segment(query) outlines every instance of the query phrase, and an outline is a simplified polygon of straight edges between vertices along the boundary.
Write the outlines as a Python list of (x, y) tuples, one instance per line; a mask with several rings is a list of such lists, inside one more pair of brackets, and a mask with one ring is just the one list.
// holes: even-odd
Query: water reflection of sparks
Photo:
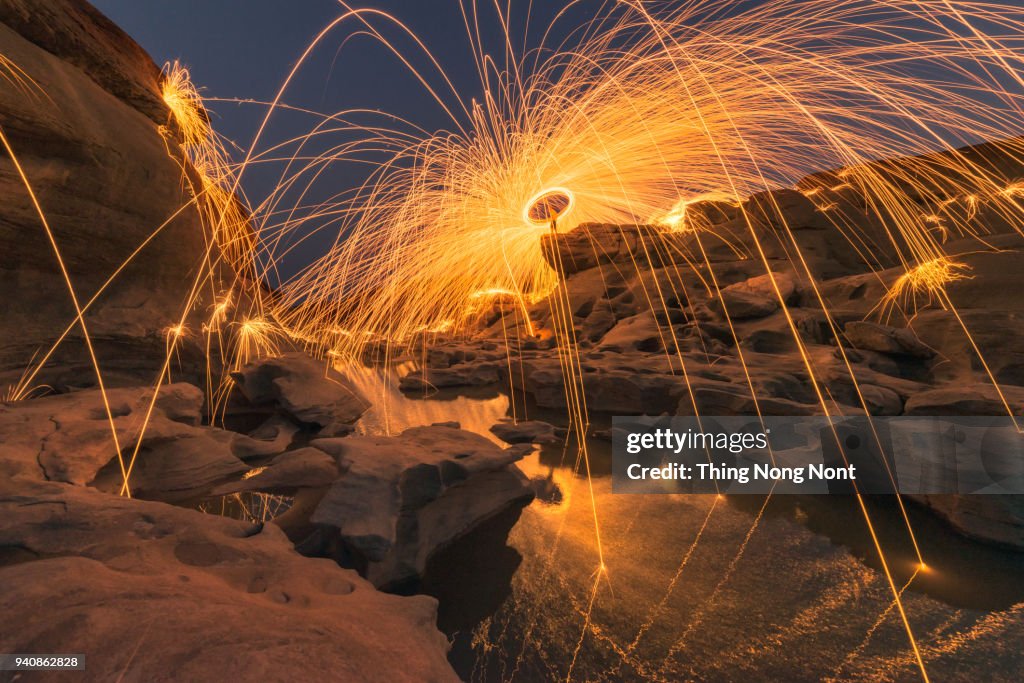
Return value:
[[(757, 505), (725, 505), (725, 497), (676, 495), (614, 496), (608, 476), (595, 477), (592, 484), (607, 532), (607, 568), (598, 575), (591, 570), (595, 545), (589, 501), (572, 494), (587, 478), (554, 453), (535, 450), (516, 463), (538, 494), (507, 539), (524, 559), (512, 578), (512, 594), (498, 611), (472, 629), (474, 680), (485, 680), (496, 670), (549, 671), (551, 667), (572, 666), (568, 658), (580, 656), (573, 680), (599, 675), (671, 680), (692, 667), (734, 672), (756, 662), (779, 661), (790, 646), (813, 644), (821, 654), (815, 673), (824, 678), (852, 678), (869, 671), (914, 669), (914, 659), (894, 632), (896, 605), (877, 569), (863, 565), (855, 556), (871, 554), (865, 545), (839, 550), (831, 537), (808, 529), (807, 511), (798, 507), (791, 518), (762, 519), (764, 500)], [(401, 377), (418, 368), (413, 362), (389, 367), (349, 365), (340, 368), (374, 405), (357, 427), (362, 434), (396, 434), (409, 427), (453, 420), (503, 446), (489, 431), (491, 426), (509, 416), (508, 396), (442, 390), (425, 399), (420, 392), (404, 393), (398, 388)], [(968, 618), (947, 633), (943, 625), (953, 612), (948, 606), (919, 591), (911, 598), (919, 622), (934, 632), (925, 649), (937, 661), (943, 653), (984, 646), (983, 639), (962, 640), (989, 631), (1005, 638), (1017, 637), (1015, 619)], [(900, 596), (917, 587), (925, 573), (908, 549)], [(744, 646), (734, 654), (696, 647), (696, 642), (732, 642), (739, 638)], [(741, 625), (727, 618), (737, 602), (751, 609)], [(779, 575), (808, 590), (796, 596), (778, 585)], [(831, 635), (828, 646), (812, 638), (824, 624)], [(780, 570), (766, 575), (764, 566)], [(903, 528), (897, 518), (889, 524)]]
[[(399, 389), (400, 378), (418, 368), (415, 363), (406, 362), (383, 366), (369, 366), (358, 364), (345, 364), (337, 367), (373, 405), (356, 425), (357, 433), (364, 435), (394, 435), (412, 427), (457, 420), (463, 429), (482, 435), (502, 447), (508, 446), (490, 431), (491, 426), (506, 418), (510, 407), (509, 397), (504, 392), (489, 398), (458, 395), (438, 400), (414, 398)], [(531, 482), (541, 505), (535, 507), (543, 513), (553, 512), (556, 507), (569, 505), (573, 488), (578, 479), (570, 469), (542, 464), (539, 450), (535, 450), (516, 463), (518, 467)]]
[(573, 488), (578, 479), (571, 469), (559, 466), (543, 464), (541, 460), (540, 452), (536, 450), (517, 463), (518, 467), (530, 480), (539, 501), (542, 505), (532, 507), (542, 514), (556, 514), (559, 507), (569, 507), (571, 503)]
[(357, 433), (365, 435), (394, 435), (412, 427), (457, 420), (462, 428), (482, 435), (503, 447), (507, 445), (490, 432), (490, 427), (506, 416), (509, 409), (509, 398), (501, 393), (489, 398), (458, 396), (447, 397), (443, 400), (424, 400), (407, 395), (399, 389), (399, 379), (416, 369), (417, 365), (409, 361), (388, 366), (367, 366), (353, 363), (338, 366), (339, 370), (355, 385), (371, 403), (371, 407), (357, 423)]

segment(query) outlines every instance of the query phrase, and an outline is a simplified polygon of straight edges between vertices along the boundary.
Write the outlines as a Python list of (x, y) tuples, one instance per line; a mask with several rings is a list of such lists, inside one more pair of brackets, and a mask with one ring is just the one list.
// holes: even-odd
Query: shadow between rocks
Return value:
[(519, 552), (507, 544), (509, 534), (521, 516), (523, 506), (513, 506), (498, 513), (452, 543), (436, 552), (428, 562), (422, 578), (387, 587), (389, 591), (403, 595), (426, 594), (439, 600), (438, 628), (453, 640), (448, 659), (461, 677), (468, 675), (477, 657), (472, 646), (473, 629), (484, 620), (495, 613), (512, 593), (511, 582), (523, 559)]

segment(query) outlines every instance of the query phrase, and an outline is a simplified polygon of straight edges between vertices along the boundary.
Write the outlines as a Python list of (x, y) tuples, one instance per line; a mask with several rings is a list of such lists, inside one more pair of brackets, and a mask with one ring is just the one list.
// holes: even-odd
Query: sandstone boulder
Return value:
[(501, 440), (511, 444), (534, 443), (556, 443), (560, 441), (556, 433), (556, 428), (549, 423), (537, 420), (528, 420), (515, 423), (509, 422), (501, 422), (491, 426), (490, 431)]
[(355, 386), (336, 370), (300, 352), (291, 352), (258, 360), (232, 375), (241, 394), (254, 406), (280, 409), (299, 422), (319, 429), (322, 436), (331, 436), (351, 432), (353, 423), (371, 406)]
[(743, 205), (743, 209), (753, 224), (763, 230), (781, 231), (786, 229), (795, 230), (811, 228), (826, 228), (830, 224), (812, 201), (799, 191), (788, 189), (777, 190), (758, 192), (747, 198)]
[(509, 466), (523, 456), (520, 449), (503, 450), (482, 436), (446, 426), (413, 427), (397, 437), (356, 437), (314, 440), (313, 445), (335, 457), (343, 474), (330, 488), (311, 517), (312, 523), (336, 529), (344, 550), (354, 554), (356, 561), (364, 564), (366, 576), (377, 586), (393, 586), (421, 575), (431, 554), (500, 512), (527, 504), (534, 495), (521, 471)]
[(436, 629), (436, 601), (427, 597), (401, 597), (379, 593), (353, 571), (342, 569), (329, 560), (301, 557), (276, 525), (255, 527), (247, 523), (170, 506), (109, 495), (87, 488), (0, 477), (0, 595), (0, 608), (18, 628), (0, 632), (0, 649), (12, 652), (86, 652), (90, 679), (132, 681), (170, 679), (193, 681), (315, 679), (327, 672), (346, 680), (394, 681), (411, 680), (457, 681), (446, 659), (447, 639)]
[(868, 321), (853, 321), (847, 323), (844, 328), (844, 335), (846, 339), (853, 347), (883, 353), (905, 355), (926, 359), (935, 356), (935, 350), (931, 348), (919, 340), (911, 329), (905, 328), (896, 328)]
[(562, 233), (553, 238), (546, 233), (541, 239), (541, 246), (544, 257), (556, 272), (560, 269), (564, 276), (593, 268), (603, 263), (627, 263), (643, 256), (645, 239), (653, 244), (659, 230), (645, 226), (583, 223), (570, 231)]
[(796, 289), (795, 277), (788, 273), (774, 273), (757, 276), (721, 289), (721, 297), (712, 300), (708, 303), (715, 311), (723, 315), (727, 312), (730, 319), (760, 318), (769, 315), (780, 308), (780, 294), (782, 302), (791, 303)]
[(599, 349), (621, 352), (626, 351), (635, 351), (656, 352), (666, 346), (666, 332), (659, 324), (653, 312), (649, 310), (618, 321), (601, 339)]
[(249, 491), (258, 491), (276, 494), (287, 494), (301, 488), (316, 488), (330, 485), (339, 475), (336, 459), (321, 450), (313, 447), (304, 447), (277, 455), (268, 465), (250, 471), (246, 477), (219, 487), (210, 493), (214, 496)]
[(860, 384), (860, 392), (870, 415), (887, 416), (900, 415), (903, 411), (903, 401), (898, 393), (891, 388), (870, 384)]

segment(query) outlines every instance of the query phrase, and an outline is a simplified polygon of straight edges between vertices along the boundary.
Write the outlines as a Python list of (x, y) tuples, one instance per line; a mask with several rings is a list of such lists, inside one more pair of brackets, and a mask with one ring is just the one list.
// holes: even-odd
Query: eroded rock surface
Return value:
[(371, 405), (346, 378), (328, 365), (300, 352), (289, 352), (281, 355), (258, 360), (232, 375), (241, 394), (254, 406), (281, 410), (299, 422), (318, 429), (321, 436), (333, 436), (352, 432), (353, 424)]
[(319, 449), (312, 447), (305, 447), (277, 455), (267, 466), (252, 471), (252, 475), (217, 488), (211, 495), (223, 495), (245, 491), (261, 491), (271, 493), (290, 493), (303, 488), (315, 488), (328, 485), (338, 477), (339, 472), (336, 459)]
[(410, 428), (397, 437), (355, 437), (315, 440), (312, 445), (334, 456), (343, 474), (331, 486), (311, 517), (312, 523), (335, 529), (343, 546), (364, 563), (366, 576), (377, 586), (393, 585), (420, 576), (432, 552), (461, 536), (481, 522), (510, 507), (522, 507), (534, 497), (525, 477), (511, 464), (523, 456), (522, 449), (502, 449), (482, 436), (447, 426)]
[(458, 681), (446, 660), (447, 640), (436, 628), (436, 601), (427, 597), (399, 597), (380, 593), (353, 571), (342, 569), (330, 560), (301, 557), (276, 525), (261, 527), (162, 504), (129, 499), (70, 485), (0, 477), (0, 608), (17, 627), (0, 632), (0, 649), (12, 652), (87, 652), (89, 678), (100, 680), (316, 680), (328, 672), (342, 680), (403, 681)]
[(249, 470), (244, 460), (275, 455), (287, 449), (285, 439), (260, 440), (246, 435), (200, 424), (204, 397), (200, 388), (182, 383), (161, 387), (154, 402), (151, 388), (116, 388), (108, 391), (106, 403), (100, 390), (93, 389), (0, 405), (0, 470), (9, 476), (20, 475), (36, 479), (91, 486), (116, 494), (123, 484), (122, 467), (131, 467), (132, 494), (138, 497), (163, 500), (182, 500), (204, 494), (215, 484)]
[(924, 358), (930, 358), (935, 355), (935, 351), (920, 341), (916, 336), (913, 331), (907, 328), (896, 328), (867, 321), (851, 321), (845, 325), (844, 334), (848, 342), (855, 348), (889, 354), (904, 354)]
[[(5, 81), (0, 89), (0, 123), (37, 196), (82, 305), (98, 294), (85, 316), (108, 385), (147, 382), (159, 372), (166, 354), (166, 329), (185, 319), (187, 328), (197, 333), (208, 313), (186, 311), (183, 306), (206, 260), (217, 263), (220, 251), (208, 252), (209, 240), (182, 175), (182, 160), (173, 158), (179, 143), (166, 127), (171, 117), (159, 94), (159, 68), (132, 39), (85, 2), (70, 0), (0, 0), (0, 52), (34, 82), (23, 90)], [(15, 383), (35, 355), (37, 361), (69, 326), (70, 332), (35, 383), (60, 389), (94, 385), (95, 381), (54, 250), (25, 188), (6, 154), (0, 154), (0, 291), (18, 293), (6, 299), (0, 327), (0, 387)], [(197, 382), (206, 368), (201, 346), (194, 335), (185, 335), (178, 344), (179, 376)], [(220, 266), (211, 274), (230, 284), (234, 275)], [(100, 294), (101, 288), (129, 258), (129, 262)]]

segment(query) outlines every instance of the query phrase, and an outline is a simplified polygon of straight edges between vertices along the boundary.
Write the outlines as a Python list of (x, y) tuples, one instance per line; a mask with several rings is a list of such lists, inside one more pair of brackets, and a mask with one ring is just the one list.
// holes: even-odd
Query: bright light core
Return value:
[(566, 215), (572, 210), (575, 202), (573, 194), (567, 189), (560, 187), (554, 187), (542, 191), (535, 195), (528, 201), (524, 210), (524, 219), (529, 223), (537, 225), (545, 225)]

